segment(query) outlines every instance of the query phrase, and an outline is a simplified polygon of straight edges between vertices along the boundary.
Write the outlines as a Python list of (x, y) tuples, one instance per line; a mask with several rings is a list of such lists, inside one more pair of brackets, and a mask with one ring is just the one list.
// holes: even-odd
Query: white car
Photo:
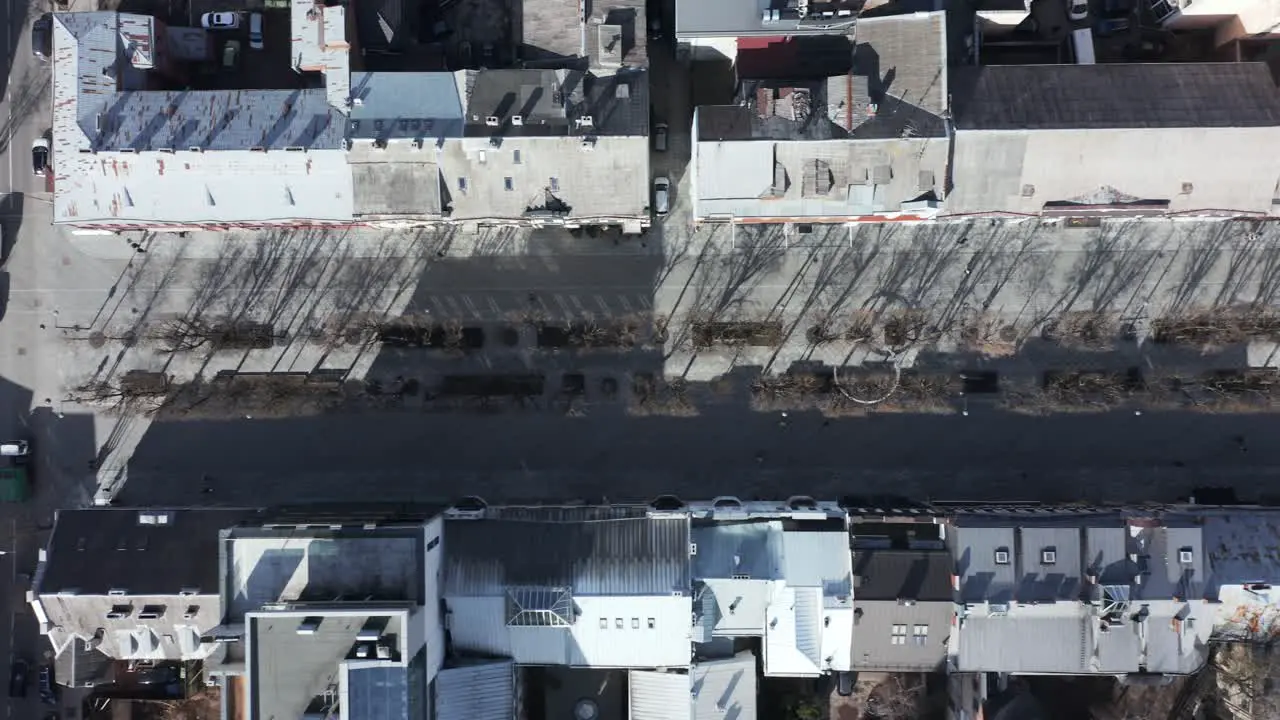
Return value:
[(240, 27), (240, 17), (239, 13), (233, 12), (212, 12), (203, 14), (201, 18), (201, 24), (203, 28), (220, 30), (229, 29), (236, 29)]
[(249, 45), (252, 49), (260, 50), (264, 49), (263, 26), (263, 17), (261, 13), (255, 12), (250, 14), (249, 29)]
[(1067, 0), (1068, 12), (1068, 16), (1071, 21), (1076, 22), (1087, 20), (1089, 16), (1089, 6), (1087, 0)]
[(667, 177), (663, 176), (654, 179), (653, 183), (654, 195), (654, 212), (658, 215), (665, 215), (669, 212), (670, 206), (670, 181)]

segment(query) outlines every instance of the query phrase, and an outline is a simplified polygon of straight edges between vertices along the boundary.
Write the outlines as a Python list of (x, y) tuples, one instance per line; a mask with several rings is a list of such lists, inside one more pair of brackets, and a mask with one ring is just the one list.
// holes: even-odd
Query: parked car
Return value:
[(234, 70), (237, 66), (241, 45), (238, 40), (230, 40), (224, 46), (222, 63), (224, 68)]
[(661, 152), (667, 151), (668, 143), (668, 124), (664, 123), (657, 123), (654, 128), (654, 147), (656, 151)]
[(30, 450), (29, 443), (24, 440), (13, 440), (9, 441), (0, 442), (0, 457), (9, 457), (14, 458), (29, 456)]
[(668, 213), (670, 208), (670, 181), (665, 175), (654, 179), (653, 185), (654, 189), (654, 212), (659, 215), (664, 215)]
[(48, 173), (50, 162), (50, 143), (48, 139), (44, 137), (38, 137), (33, 141), (32, 148), (32, 163), (34, 176), (43, 176)]
[(264, 48), (263, 28), (263, 14), (256, 12), (250, 14), (249, 27), (249, 44), (252, 49), (261, 50)]
[(52, 53), (52, 21), (50, 13), (46, 13), (34, 21), (31, 32), (31, 46), (33, 55), (40, 60), (47, 60)]
[(1089, 6), (1087, 0), (1067, 0), (1068, 16), (1071, 21), (1076, 22), (1087, 20), (1089, 16)]
[(226, 30), (239, 28), (241, 21), (239, 13), (223, 11), (225, 12), (212, 12), (203, 14), (201, 18), (201, 26), (207, 29)]
[(38, 674), (38, 684), (41, 701), (45, 704), (50, 705), (56, 705), (58, 700), (56, 686), (53, 679), (53, 669), (51, 665), (46, 664), (42, 664), (39, 669)]
[(17, 698), (21, 698), (26, 697), (27, 687), (29, 680), (29, 665), (24, 659), (18, 658), (14, 658), (11, 664), (11, 672), (9, 690), (10, 697)]

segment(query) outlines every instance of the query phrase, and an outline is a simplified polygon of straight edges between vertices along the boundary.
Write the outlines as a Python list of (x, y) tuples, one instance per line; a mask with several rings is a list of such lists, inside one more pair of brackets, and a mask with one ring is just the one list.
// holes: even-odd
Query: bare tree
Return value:
[(1216, 674), (1217, 696), (1223, 715), (1241, 720), (1270, 720), (1280, 716), (1280, 694), (1275, 690), (1280, 680), (1280, 665), (1277, 661), (1277, 651), (1272, 643), (1230, 643), (1219, 648), (1214, 657), (1213, 668)]
[(913, 720), (924, 715), (925, 695), (925, 685), (918, 676), (894, 673), (875, 687), (868, 696), (864, 704), (865, 717), (877, 720)]

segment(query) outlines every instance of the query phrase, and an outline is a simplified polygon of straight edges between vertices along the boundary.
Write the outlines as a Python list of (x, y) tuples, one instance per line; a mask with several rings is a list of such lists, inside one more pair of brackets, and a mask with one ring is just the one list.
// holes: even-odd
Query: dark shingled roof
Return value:
[(853, 595), (860, 600), (892, 600), (947, 601), (953, 598), (951, 583), (952, 564), (949, 553), (936, 551), (870, 549), (855, 550), (853, 572), (857, 582)]
[[(217, 593), (219, 586), (219, 531), (243, 522), (257, 513), (252, 509), (195, 509), (95, 508), (58, 511), (48, 550), (48, 558), (40, 584), (40, 592), (51, 593), (73, 589), (80, 593), (105, 595), (112, 589), (122, 589), (133, 595), (157, 595), (176, 594), (185, 588), (198, 589), (205, 593)], [(163, 524), (141, 522), (156, 517), (168, 518)]]
[(999, 66), (954, 68), (950, 75), (956, 125), (960, 130), (1028, 130), (1223, 127), (1264, 127), (1280, 125), (1280, 97), (1266, 64), (1257, 63), (1138, 64)]

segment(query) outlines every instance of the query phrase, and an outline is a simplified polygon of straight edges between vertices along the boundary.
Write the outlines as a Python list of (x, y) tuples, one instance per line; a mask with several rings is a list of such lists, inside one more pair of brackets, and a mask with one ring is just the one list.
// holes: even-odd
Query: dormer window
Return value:
[(1192, 564), (1194, 561), (1194, 556), (1193, 549), (1189, 547), (1184, 547), (1179, 550), (1178, 554), (1179, 562), (1182, 564)]
[(997, 565), (1006, 565), (1010, 564), (1010, 554), (1008, 548), (1001, 547), (995, 550), (994, 555), (994, 560)]
[(1052, 547), (1042, 549), (1041, 554), (1041, 563), (1044, 565), (1052, 565), (1056, 563), (1056, 548)]

